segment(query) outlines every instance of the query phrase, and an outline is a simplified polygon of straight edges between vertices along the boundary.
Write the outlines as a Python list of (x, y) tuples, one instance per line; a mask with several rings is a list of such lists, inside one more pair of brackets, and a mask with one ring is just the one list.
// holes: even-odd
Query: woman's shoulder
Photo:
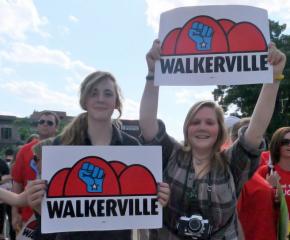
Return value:
[(61, 135), (58, 135), (50, 140), (52, 140), (52, 145), (62, 145), (61, 140)]

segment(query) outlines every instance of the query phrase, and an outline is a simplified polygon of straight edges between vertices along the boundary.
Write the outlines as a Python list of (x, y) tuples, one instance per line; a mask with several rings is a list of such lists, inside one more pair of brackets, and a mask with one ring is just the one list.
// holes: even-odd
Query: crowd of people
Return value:
[[(263, 162), (260, 161), (261, 153), (267, 150), (263, 136), (271, 120), (280, 83), (281, 76), (286, 62), (286, 57), (272, 42), (269, 46), (268, 61), (273, 67), (273, 83), (263, 85), (252, 115), (247, 119), (241, 119), (228, 131), (225, 123), (223, 109), (214, 102), (206, 100), (195, 103), (189, 110), (184, 122), (182, 131), (184, 136), (182, 143), (169, 136), (164, 121), (157, 120), (159, 87), (154, 85), (154, 63), (160, 59), (160, 41), (155, 40), (146, 57), (148, 69), (145, 86), (140, 106), (140, 114), (139, 125), (142, 133), (138, 139), (122, 131), (117, 125), (122, 113), (122, 101), (120, 89), (113, 75), (107, 72), (97, 71), (90, 74), (81, 82), (79, 103), (84, 112), (79, 115), (56, 136), (59, 120), (54, 112), (43, 111), (40, 116), (37, 127), (38, 136), (22, 147), (18, 152), (10, 175), (9, 169), (1, 170), (2, 182), (6, 177), (13, 180), (12, 191), (0, 188), (0, 200), (13, 206), (11, 227), (17, 232), (35, 214), (38, 226), (33, 239), (98, 239), (123, 240), (132, 239), (132, 230), (123, 230), (42, 234), (40, 229), (41, 217), (41, 202), (47, 190), (46, 181), (41, 179), (41, 149), (43, 145), (113, 145), (162, 145), (162, 160), (163, 182), (158, 183), (157, 199), (163, 208), (163, 228), (151, 230), (140, 230), (139, 238), (143, 240), (148, 239), (174, 240), (181, 239), (247, 239), (278, 239), (280, 219), (279, 204), (280, 198), (277, 198), (278, 188), (282, 188), (285, 194), (287, 205), (290, 210), (290, 144), (290, 127), (284, 127), (277, 130), (271, 140), (268, 153), (263, 153)], [(112, 115), (115, 109), (119, 112), (119, 117), (113, 120)], [(9, 237), (15, 240), (15, 235)]]

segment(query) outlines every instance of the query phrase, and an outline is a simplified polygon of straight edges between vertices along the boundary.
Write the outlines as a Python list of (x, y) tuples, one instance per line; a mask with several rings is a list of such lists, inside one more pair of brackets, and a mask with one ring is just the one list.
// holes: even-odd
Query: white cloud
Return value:
[(152, 27), (155, 32), (158, 32), (159, 26), (159, 18), (161, 13), (163, 12), (174, 8), (177, 7), (175, 1), (173, 0), (146, 0), (147, 6), (146, 14), (147, 16), (147, 24)]
[(19, 113), (12, 112), (8, 111), (0, 111), (0, 115), (10, 116), (25, 117), (24, 115), (19, 115)]
[[(77, 115), (81, 111), (79, 105), (79, 97), (77, 93), (80, 86), (75, 85), (77, 91), (69, 93), (69, 95), (63, 92), (49, 89), (47, 85), (41, 82), (25, 81), (13, 81), (5, 82), (3, 81), (0, 85), (0, 89), (4, 90), (12, 95), (16, 98), (20, 98), (22, 102), (30, 105), (34, 108), (43, 109), (50, 109), (66, 111), (70, 115)], [(130, 99), (124, 99), (124, 105), (123, 107), (124, 111), (122, 115), (123, 119), (139, 119), (139, 103)], [(13, 113), (1, 112), (5, 115), (18, 115)], [(69, 81), (74, 81), (71, 79), (66, 79)], [(113, 117), (118, 117), (115, 113)]]
[(68, 35), (70, 33), (70, 29), (66, 26), (58, 26), (57, 28), (60, 34), (63, 35)]
[(0, 45), (3, 46), (4, 46), (5, 43), (6, 45), (6, 40), (2, 37), (0, 35)]
[(71, 22), (76, 22), (74, 23), (79, 22), (79, 19), (75, 16), (71, 15), (68, 17)]
[(76, 79), (72, 77), (68, 77), (64, 80), (66, 81), (66, 85), (65, 90), (68, 92), (73, 92), (75, 93), (79, 91), (80, 85), (80, 79), (76, 80)]
[(187, 6), (210, 5), (234, 4), (254, 6), (263, 8), (268, 10), (269, 15), (270, 19), (279, 20), (280, 23), (287, 23), (288, 26), (290, 26), (290, 14), (289, 16), (290, 8), (290, 0), (266, 0), (262, 1), (254, 0), (239, 0), (238, 2), (231, 0), (221, 0), (217, 2), (216, 0), (156, 0), (146, 0), (147, 6), (146, 14), (147, 16), (147, 24), (152, 27), (155, 32), (158, 32), (159, 24), (159, 17), (162, 12), (169, 10), (174, 8)]
[(90, 66), (89, 66), (78, 60), (72, 60), (67, 54), (60, 50), (50, 49), (44, 46), (35, 46), (23, 43), (17, 42), (12, 44), (10, 50), (4, 50), (0, 52), (0, 57), (2, 56), (3, 60), (10, 61), (18, 63), (25, 63), (32, 64), (36, 63), (57, 65), (65, 69), (73, 71), (75, 74), (79, 74), (82, 79), (85, 76), (89, 73), (96, 69)]
[(40, 16), (34, 4), (33, 0), (15, 0), (11, 1), (7, 0), (0, 0), (0, 17), (1, 15), (0, 33), (10, 37), (14, 39), (25, 39), (28, 31), (36, 32), (45, 37), (49, 36), (49, 34), (40, 29), (41, 27), (47, 23), (47, 18), (43, 16)]
[(196, 102), (198, 101), (205, 100), (213, 100), (212, 89), (215, 87), (195, 87), (194, 90), (185, 89), (185, 88), (175, 93), (176, 99), (176, 103), (179, 104), (187, 104), (191, 105)]
[(139, 109), (140, 103), (130, 99), (126, 98), (123, 103), (123, 111), (122, 118), (125, 119), (139, 119)]
[(15, 71), (15, 70), (11, 68), (7, 67), (3, 67), (1, 68), (0, 69), (0, 75), (10, 75), (16, 72)]
[(75, 95), (68, 95), (60, 91), (50, 90), (47, 85), (40, 82), (26, 81), (9, 81), (0, 85), (0, 90), (1, 88), (7, 92), (11, 93), (12, 95), (21, 99), (23, 103), (33, 104), (34, 107), (40, 107), (44, 109), (50, 109), (63, 110), (63, 109), (67, 112), (74, 113), (79, 112), (78, 97)]

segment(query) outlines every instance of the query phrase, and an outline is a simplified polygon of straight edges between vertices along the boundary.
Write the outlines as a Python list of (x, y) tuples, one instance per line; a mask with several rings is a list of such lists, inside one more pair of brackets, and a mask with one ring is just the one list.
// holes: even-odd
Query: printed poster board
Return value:
[(37, 228), (37, 224), (38, 224), (34, 214), (33, 214), (24, 225), (18, 234), (17, 233), (16, 240), (33, 240), (34, 235), (35, 231)]
[(115, 230), (128, 229), (135, 229), (158, 228), (162, 227), (162, 208), (157, 199), (157, 183), (162, 181), (162, 155), (160, 146), (44, 146), (42, 154), (42, 179), (48, 180), (48, 187), (47, 194), (42, 203), (42, 218), (41, 227), (42, 233), (81, 231)]
[(159, 38), (161, 42), (161, 60), (156, 62), (155, 73), (155, 85), (232, 85), (262, 83), (269, 83), (273, 81), (272, 68), (267, 61), (268, 43), (270, 42), (269, 27), (267, 11), (263, 9), (254, 7), (233, 5), (218, 5), (212, 6), (184, 7), (165, 12), (161, 14), (160, 21)]

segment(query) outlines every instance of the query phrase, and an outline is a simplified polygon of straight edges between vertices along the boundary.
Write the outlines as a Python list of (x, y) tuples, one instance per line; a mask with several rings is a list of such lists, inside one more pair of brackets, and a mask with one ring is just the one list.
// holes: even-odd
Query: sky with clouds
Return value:
[[(206, 5), (217, 4), (214, 0), (125, 0), (121, 1), (109, 0), (104, 1), (86, 0), (56, 0), (44, 1), (22, 0), (0, 0), (0, 92), (0, 114), (27, 117), (35, 110), (40, 111), (46, 109), (51, 110), (66, 111), (68, 115), (78, 115), (81, 111), (78, 102), (79, 85), (86, 75), (95, 70), (104, 70), (113, 73), (120, 84), (124, 97), (124, 111), (123, 118), (137, 119), (140, 101), (144, 85), (146, 73), (146, 67), (145, 54), (158, 34), (159, 16), (164, 11), (183, 6)], [(190, 106), (195, 102), (201, 99), (213, 99), (211, 92), (215, 86), (205, 86), (201, 87), (160, 87), (159, 117), (166, 122), (169, 133), (182, 140), (182, 127), (184, 118)], [(271, 19), (290, 25), (290, 0), (266, 0), (262, 1), (248, 0), (232, 1), (220, 0), (218, 4), (241, 4), (261, 7), (267, 9)], [(289, 26), (285, 32), (290, 33)]]

